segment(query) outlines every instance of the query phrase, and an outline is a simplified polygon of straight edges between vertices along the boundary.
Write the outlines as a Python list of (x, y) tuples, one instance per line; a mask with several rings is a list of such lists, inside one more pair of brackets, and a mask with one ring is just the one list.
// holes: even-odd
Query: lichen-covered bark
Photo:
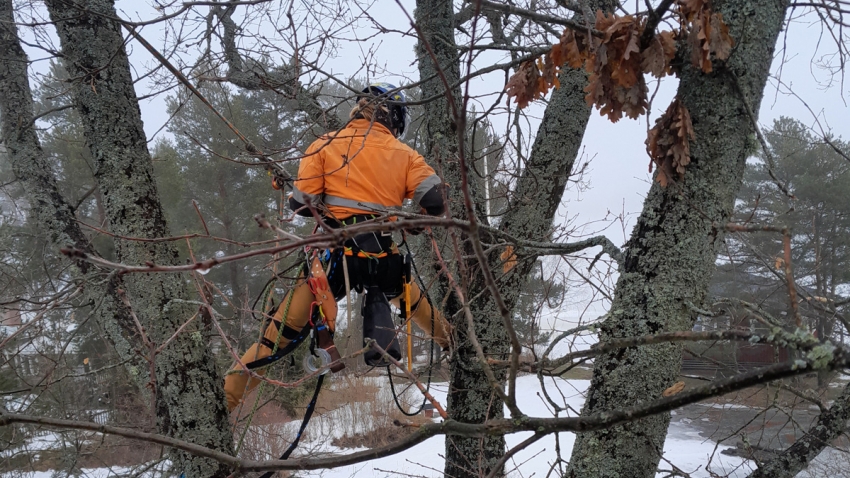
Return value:
[(816, 422), (806, 434), (791, 446), (774, 458), (762, 464), (754, 473), (750, 474), (748, 478), (793, 478), (801, 471), (807, 468), (813, 459), (819, 455), (831, 442), (843, 434), (847, 429), (847, 424), (850, 419), (850, 385), (845, 385), (841, 395), (835, 399), (831, 407), (820, 415)]
[[(46, 2), (52, 20), (56, 25), (66, 69), (75, 80), (71, 86), (75, 104), (82, 119), (85, 135), (96, 164), (95, 178), (102, 193), (111, 231), (119, 236), (149, 238), (169, 236), (153, 176), (153, 170), (119, 24), (111, 19), (117, 16), (111, 0), (92, 0), (81, 3), (64, 0), (51, 0)], [(174, 437), (228, 453), (233, 451), (220, 375), (201, 332), (199, 321), (194, 321), (156, 357), (156, 378), (155, 385), (158, 425), (162, 432)], [(188, 297), (186, 278), (176, 274), (139, 274), (125, 277), (125, 293), (152, 340), (158, 344), (165, 342), (195, 313), (194, 308), (178, 301)], [(178, 262), (177, 250), (169, 243), (115, 239), (115, 245), (119, 261), (136, 264), (150, 263), (173, 264)], [(227, 468), (216, 462), (178, 453), (177, 467), (188, 477), (227, 476)]]
[[(14, 22), (12, 0), (1, 0), (0, 5), (0, 115), (3, 143), (7, 149), (15, 178), (23, 184), (29, 204), (28, 217), (50, 240), (55, 247), (74, 247), (87, 253), (94, 253), (94, 249), (77, 222), (71, 207), (59, 191), (52, 169), (42, 149), (35, 130), (32, 94), (27, 75), (28, 59), (21, 46)], [(130, 362), (132, 369), (138, 371), (133, 377), (142, 390), (149, 379), (146, 364), (131, 345), (139, 342), (139, 334), (129, 310), (115, 292), (123, 287), (120, 277), (113, 276), (108, 284), (103, 279), (94, 277), (97, 273), (87, 261), (74, 261), (75, 280), (85, 285), (83, 303), (94, 303), (94, 317), (106, 332), (122, 359)]]
[[(567, 70), (560, 75), (561, 88), (554, 92), (546, 110), (524, 169), (519, 179), (510, 205), (500, 224), (500, 229), (516, 237), (531, 240), (545, 240), (574, 165), (590, 113), (583, 90), (587, 83), (586, 74), (581, 70)], [(478, 423), (503, 416), (503, 404), (487, 380), (468, 337), (466, 323), (455, 323), (458, 342), (452, 358), (449, 398), (449, 413), (453, 419), (469, 423)], [(503, 436), (480, 438), (448, 436), (446, 442), (446, 476), (486, 476), (506, 451)], [(450, 3), (418, 1), (416, 15), (417, 23), (439, 61), (450, 84), (457, 80), (458, 64), (452, 60), (457, 54), (453, 33), (453, 14)], [(460, 166), (456, 160), (456, 130), (448, 101), (426, 104), (426, 158), (440, 160), (447, 183), (460, 185)], [(484, 293), (479, 301), (470, 304), (475, 323), (475, 333), (486, 355), (492, 357), (507, 357), (510, 351), (509, 341), (500, 314), (491, 294)], [(499, 278), (498, 286), (508, 310), (513, 308), (533, 266), (534, 257), (522, 261), (506, 275)], [(421, 78), (426, 78), (437, 73), (429, 54), (420, 41), (418, 52)], [(438, 79), (423, 85), (423, 97), (430, 97), (444, 92), (444, 86)], [(477, 272), (469, 287), (469, 296), (477, 296), (486, 286)], [(463, 206), (459, 187), (454, 187), (451, 196), (454, 214)], [(501, 260), (497, 251), (491, 259), (490, 267), (497, 271), (501, 269)], [(610, 2), (594, 1), (593, 8), (611, 8)], [(449, 300), (448, 316), (456, 312), (458, 305)], [(504, 382), (505, 372), (497, 370), (497, 379)], [(479, 267), (474, 260), (467, 265), (473, 271)]]
[[(689, 65), (683, 65), (678, 94), (691, 115), (696, 136), (691, 145), (692, 162), (686, 169), (684, 180), (664, 188), (653, 183), (627, 247), (609, 317), (601, 326), (599, 339), (645, 335), (659, 332), (691, 329), (696, 316), (693, 307), (702, 305), (714, 267), (717, 246), (722, 243), (723, 226), (731, 214), (735, 196), (741, 184), (746, 158), (753, 152), (752, 123), (734, 84), (730, 71), (739, 77), (741, 90), (754, 111), (758, 111), (776, 40), (782, 25), (787, 2), (783, 0), (729, 0), (712, 4), (728, 24), (737, 44), (727, 66), (718, 65), (714, 74), (704, 74)], [(663, 390), (675, 382), (681, 363), (681, 348), (676, 345), (656, 345), (624, 349), (597, 357), (591, 384), (583, 411), (584, 415), (632, 406), (659, 398)], [(663, 414), (606, 430), (579, 434), (566, 476), (619, 478), (655, 476), (669, 423), (669, 414)]]
[[(582, 91), (587, 82), (587, 76), (583, 71), (569, 69), (560, 74), (561, 88), (555, 91), (545, 112), (524, 171), (518, 181), (515, 195), (500, 225), (500, 229), (518, 238), (533, 240), (546, 240), (576, 158), (590, 113)], [(503, 416), (503, 402), (494, 393), (473, 350), (468, 346), (455, 352), (457, 365), (451, 369), (454, 382), (465, 386), (452, 387), (452, 413), (470, 423), (479, 423), (485, 419)], [(510, 352), (510, 345), (500, 312), (491, 294), (482, 294), (480, 300), (471, 304), (475, 322), (476, 333), (487, 356), (506, 358)], [(510, 272), (498, 278), (497, 287), (508, 310), (513, 310), (535, 263), (534, 257), (523, 257)], [(504, 441), (493, 443), (493, 450), (479, 462), (458, 464), (453, 470), (456, 474), (450, 474), (447, 466), (447, 476), (486, 476), (504, 452)], [(483, 447), (480, 438), (466, 439), (469, 446), (464, 452), (466, 457)], [(498, 253), (493, 253), (489, 265), (493, 271), (501, 272), (502, 262)], [(470, 288), (473, 295), (486, 288), (479, 274)], [(506, 378), (503, 370), (496, 375), (501, 381)], [(461, 469), (474, 472), (470, 475), (458, 474)], [(465, 408), (460, 412), (456, 404), (463, 404)]]
[[(422, 35), (417, 45), (420, 79), (433, 78), (421, 85), (422, 96), (428, 98), (445, 94), (445, 85), (440, 76), (440, 71), (449, 85), (456, 84), (459, 78), (458, 50), (454, 37), (454, 11), (451, 3), (438, 0), (418, 0), (415, 15), (416, 23)], [(450, 366), (450, 385), (447, 411), (452, 419), (469, 423), (480, 423), (489, 418), (503, 417), (502, 403), (493, 392), (477, 363), (475, 353), (469, 340), (465, 323), (462, 319), (454, 322), (456, 342)], [(448, 193), (451, 215), (466, 218), (461, 186), (460, 149), (458, 134), (459, 126), (447, 94), (444, 98), (424, 105), (423, 136), (425, 143), (422, 153), (443, 176), (443, 181), (452, 186)], [(504, 454), (504, 437), (469, 438), (449, 435), (446, 439), (445, 476), (478, 476)], [(502, 327), (493, 327), (492, 319), (499, 320), (498, 316), (485, 317), (474, 311), (477, 326), (481, 328), (478, 338), (486, 352), (494, 347), (504, 348), (506, 339)], [(456, 295), (449, 293), (444, 316), (451, 317), (462, 308)], [(453, 255), (451, 241), (440, 244), (445, 258), (451, 262)], [(459, 87), (451, 91), (457, 112), (461, 112), (461, 99)], [(424, 253), (434, 265), (434, 276), (440, 275), (436, 258), (424, 247)], [(441, 276), (440, 295), (449, 290), (445, 276)]]

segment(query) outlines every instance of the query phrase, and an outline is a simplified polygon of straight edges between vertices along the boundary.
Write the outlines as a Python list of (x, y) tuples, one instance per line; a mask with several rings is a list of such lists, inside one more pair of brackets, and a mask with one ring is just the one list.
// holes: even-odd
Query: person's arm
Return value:
[(293, 191), (289, 198), (289, 205), (291, 209), (301, 216), (312, 217), (310, 209), (304, 206), (309, 202), (315, 206), (320, 202), (324, 189), (324, 168), (323, 159), (321, 155), (321, 148), (328, 140), (324, 138), (320, 138), (309, 147), (306, 152), (300, 163), (296, 181), (294, 182)]
[(418, 203), (428, 215), (437, 216), (444, 214), (445, 210), (442, 187), (442, 182), (436, 184), (427, 190)]
[(440, 178), (431, 167), (427, 164), (422, 156), (414, 152), (408, 172), (407, 183), (407, 198), (413, 199), (414, 203), (420, 206), (428, 215), (439, 216), (445, 212), (445, 206), (443, 198), (443, 184)]

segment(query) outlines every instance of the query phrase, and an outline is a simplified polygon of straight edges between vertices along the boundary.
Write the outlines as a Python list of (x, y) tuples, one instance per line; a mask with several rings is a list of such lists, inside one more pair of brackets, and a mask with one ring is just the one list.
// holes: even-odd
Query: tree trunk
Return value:
[[(515, 195), (500, 225), (501, 230), (521, 239), (546, 240), (576, 159), (591, 110), (585, 101), (583, 90), (588, 81), (584, 70), (565, 69), (560, 76), (561, 87), (553, 93), (532, 147), (532, 152), (518, 181)], [(454, 324), (457, 341), (450, 368), (449, 413), (452, 419), (468, 423), (477, 423), (504, 416), (503, 403), (486, 378), (470, 341), (465, 319)], [(427, 103), (425, 117), (426, 157), (440, 164), (445, 181), (453, 186), (450, 195), (454, 215), (459, 215), (463, 202), (461, 195), (456, 126), (448, 100)], [(455, 58), (457, 51), (454, 41), (453, 13), (450, 3), (419, 0), (416, 13), (417, 24), (438, 61), (449, 84), (456, 84), (459, 69)], [(489, 474), (505, 452), (504, 436), (479, 438), (448, 436), (446, 442), (446, 476), (483, 476)], [(474, 318), (475, 334), (487, 357), (508, 358), (510, 343), (500, 314), (491, 294), (482, 294), (483, 300), (469, 304)], [(534, 265), (536, 256), (524, 257), (511, 272), (499, 278), (498, 286), (507, 309), (513, 309)], [(430, 54), (421, 38), (417, 50), (422, 79), (438, 75)], [(445, 88), (438, 77), (422, 85), (423, 99), (444, 93)], [(475, 296), (486, 287), (479, 274), (471, 274), (469, 297)], [(500, 272), (503, 263), (498, 250), (490, 259), (490, 268)], [(450, 298), (446, 315), (451, 317), (462, 305)], [(594, 1), (592, 8), (610, 8), (609, 2)], [(467, 270), (479, 269), (475, 260), (467, 263)], [(496, 370), (497, 379), (504, 384), (505, 372)], [(460, 93), (456, 88), (453, 94), (460, 107)]]
[[(723, 226), (731, 215), (736, 194), (741, 184), (746, 159), (754, 150), (753, 125), (742, 99), (742, 94), (754, 112), (758, 112), (777, 36), (782, 26), (787, 2), (783, 0), (730, 0), (714, 3), (715, 10), (722, 13), (736, 44), (727, 66), (718, 65), (714, 73), (704, 74), (688, 64), (683, 65), (678, 95), (691, 114), (696, 137), (691, 146), (691, 163), (686, 169), (684, 179), (662, 188), (657, 183), (652, 186), (637, 224), (628, 243), (609, 317), (600, 328), (600, 340), (692, 329), (697, 314), (693, 309), (703, 304), (716, 259), (716, 247), (723, 242)], [(676, 381), (681, 365), (681, 346), (665, 344), (624, 349), (597, 357), (583, 416), (654, 401)], [(670, 419), (669, 412), (607, 430), (578, 434), (567, 473), (571, 477), (651, 477), (655, 475)], [(740, 95), (733, 75), (739, 77)]]
[[(111, 19), (117, 16), (112, 0), (90, 0), (84, 4), (62, 0), (48, 0), (46, 4), (59, 36), (66, 68), (74, 82), (72, 92), (96, 166), (95, 176), (103, 198), (112, 233), (126, 237), (154, 238), (169, 236), (153, 176), (153, 170), (119, 24)], [(227, 453), (232, 453), (232, 441), (220, 375), (216, 369), (212, 354), (203, 338), (200, 321), (196, 320), (170, 342), (155, 359), (158, 428), (167, 435)], [(188, 297), (186, 277), (176, 274), (140, 274), (125, 277), (125, 293), (154, 344), (163, 344), (193, 315), (196, 308), (177, 301)], [(149, 262), (164, 264), (178, 264), (178, 253), (170, 243), (115, 239), (118, 261), (140, 265)], [(175, 458), (178, 469), (188, 477), (227, 476), (228, 471), (225, 465), (179, 452)]]
[[(247, 290), (243, 290), (240, 279), (240, 263), (233, 261), (227, 265), (229, 279), (233, 301), (235, 307), (233, 312), (236, 320), (240, 322), (249, 316), (249, 307)], [(217, 177), (217, 181), (219, 192), (219, 196), (223, 202), (222, 215), (221, 221), (224, 232), (224, 237), (232, 241), (237, 239), (232, 229), (234, 221), (228, 199), (228, 192), (224, 183), (223, 172), (219, 171)], [(226, 255), (234, 255), (237, 251), (236, 246), (229, 242), (224, 245)], [(217, 158), (211, 158), (214, 162)]]
[[(33, 99), (27, 75), (28, 59), (20, 44), (14, 21), (12, 0), (1, 0), (0, 5), (0, 119), (2, 123), (2, 137), (15, 178), (21, 182), (29, 203), (28, 220), (33, 222), (38, 230), (43, 231), (55, 247), (73, 247), (88, 253), (95, 253), (94, 248), (81, 229), (71, 206), (60, 193), (50, 165), (42, 149), (34, 127)], [(133, 350), (141, 341), (129, 309), (122, 302), (115, 292), (123, 287), (120, 277), (113, 277), (108, 284), (94, 277), (98, 272), (87, 262), (78, 259), (74, 264), (74, 279), (85, 286), (85, 297), (81, 302), (94, 304), (94, 317), (106, 332), (122, 359), (129, 360), (133, 378), (143, 391), (149, 379), (147, 363)]]
[[(451, 90), (452, 100), (448, 98), (441, 75), (449, 85), (457, 84), (459, 77), (459, 65), (454, 34), (454, 12), (452, 3), (438, 0), (418, 0), (415, 14), (416, 24), (421, 33), (416, 49), (421, 79), (430, 79), (421, 85), (422, 98), (439, 98), (424, 105), (423, 123), (425, 143), (423, 154), (451, 188), (447, 191), (450, 215), (461, 218), (466, 217), (463, 206), (459, 158), (460, 148), (458, 137), (459, 124), (454, 112), (461, 112), (460, 89), (456, 87)], [(494, 396), (476, 363), (475, 354), (466, 336), (466, 328), (461, 320), (452, 322), (455, 330), (456, 344), (450, 366), (450, 383), (447, 411), (452, 419), (472, 423), (480, 423), (489, 417), (502, 417), (502, 405), (500, 401), (493, 402)], [(449, 435), (446, 439), (445, 476), (478, 476), (477, 470), (489, 469), (487, 463), (497, 459), (504, 454), (504, 437), (470, 438)], [(440, 266), (427, 243), (420, 248), (420, 263), (427, 262), (432, 268), (429, 274), (440, 279), (437, 295), (431, 290), (432, 301), (439, 302), (448, 293), (444, 316), (451, 317), (462, 308), (457, 296), (451, 291), (445, 276), (440, 274)], [(450, 239), (438, 244), (449, 266), (453, 262), (454, 250)], [(462, 281), (456, 268), (453, 273), (458, 281)], [(471, 366), (469, 373), (463, 371)]]
[[(458, 84), (460, 67), (457, 58), (458, 51), (454, 37), (454, 12), (452, 3), (438, 0), (418, 0), (415, 16), (421, 35), (416, 49), (421, 79), (432, 78), (421, 85), (422, 98), (445, 97), (424, 104), (425, 156), (450, 187), (448, 194), (450, 215), (463, 219), (467, 217), (464, 205), (458, 131), (465, 129), (454, 113), (461, 113), (462, 104), (460, 89), (456, 87), (451, 90), (452, 99), (448, 97), (441, 75), (450, 86)], [(440, 267), (428, 244), (423, 246), (423, 254), (433, 266), (433, 274), (440, 277), (440, 292), (436, 301), (448, 293), (444, 317), (460, 317), (452, 323), (456, 342), (450, 365), (450, 384), (448, 398), (448, 413), (452, 419), (467, 423), (481, 423), (487, 419), (503, 417), (503, 404), (491, 387), (483, 372), (469, 338), (467, 325), (463, 314), (456, 314), (463, 306), (458, 297), (450, 288), (445, 276), (439, 273)], [(446, 439), (445, 476), (485, 476), (504, 454), (505, 444), (503, 435), (475, 438), (448, 435)], [(507, 339), (498, 314), (485, 315), (473, 308), (477, 338), (486, 354), (503, 355), (507, 350)], [(452, 273), (459, 284), (469, 284), (470, 276), (460, 277), (468, 269), (459, 264), (452, 264), (455, 258), (454, 245), (450, 238), (438, 244), (448, 266), (457, 265)], [(468, 237), (462, 236), (460, 246), (462, 253), (468, 256), (472, 254)]]

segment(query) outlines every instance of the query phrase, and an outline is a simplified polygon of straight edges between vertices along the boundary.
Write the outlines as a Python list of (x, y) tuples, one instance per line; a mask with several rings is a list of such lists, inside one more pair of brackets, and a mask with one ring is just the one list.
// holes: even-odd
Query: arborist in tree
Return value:
[[(341, 130), (327, 134), (311, 144), (301, 162), (289, 204), (297, 214), (308, 217), (318, 212), (328, 228), (342, 228), (387, 216), (392, 209), (401, 209), (404, 199), (412, 199), (426, 215), (441, 216), (445, 210), (441, 180), (420, 154), (399, 140), (409, 127), (410, 119), (404, 93), (389, 83), (373, 83), (363, 90), (350, 114), (351, 121)], [(336, 303), (352, 289), (367, 294), (363, 301), (364, 339), (371, 338), (397, 360), (401, 357), (389, 305), (390, 301), (402, 311), (402, 318), (412, 320), (444, 350), (450, 346), (449, 326), (439, 312), (431, 306), (410, 274), (411, 257), (401, 255), (389, 232), (371, 232), (357, 235), (345, 242), (343, 247), (318, 252), (307, 259), (306, 271), (293, 289), (280, 303), (260, 342), (252, 345), (240, 360), (259, 374), (263, 367), (289, 353), (306, 338), (306, 332), (313, 328), (315, 341), (310, 353), (326, 351), (325, 364), (340, 357), (331, 339), (335, 327)], [(259, 383), (258, 379), (250, 378), (238, 365), (227, 375), (225, 385), (229, 410), (235, 408), (245, 394)], [(363, 357), (369, 366), (386, 366), (390, 365), (379, 352), (372, 349)], [(341, 363), (330, 369), (337, 372), (343, 368)]]

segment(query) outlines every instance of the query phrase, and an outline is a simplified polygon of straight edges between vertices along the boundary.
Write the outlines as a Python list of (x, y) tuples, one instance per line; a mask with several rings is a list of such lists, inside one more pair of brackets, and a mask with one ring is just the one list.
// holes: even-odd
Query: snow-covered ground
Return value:
[[(740, 458), (723, 455), (719, 452), (728, 447), (700, 437), (699, 432), (686, 422), (673, 419), (664, 448), (664, 459), (659, 466), (663, 470), (678, 468), (694, 478), (716, 476), (745, 477), (753, 470), (753, 464)], [(389, 477), (433, 477), (442, 476), (445, 437), (438, 436), (396, 455), (336, 469), (315, 472), (310, 475), (328, 478), (344, 478), (360, 476)], [(330, 444), (332, 439), (343, 434), (367, 430), (371, 424), (360, 422), (351, 424), (353, 418), (378, 415), (392, 405), (385, 377), (375, 377), (367, 379), (382, 388), (377, 401), (365, 404), (350, 403), (330, 413), (315, 416), (294, 456), (304, 453), (351, 453), (359, 450), (338, 448)], [(560, 433), (557, 445), (555, 436), (548, 436), (516, 454), (508, 463), (509, 477), (545, 477), (556, 462), (558, 445), (561, 457), (568, 459), (574, 440), (573, 433)], [(521, 409), (530, 416), (551, 417), (552, 413), (543, 396), (540, 384), (536, 376), (522, 376), (517, 379), (517, 400)], [(562, 406), (568, 407), (577, 412), (585, 402), (583, 394), (589, 385), (588, 380), (566, 380), (558, 378), (546, 378), (546, 389), (550, 397)], [(105, 469), (83, 469), (84, 477), (98, 478), (131, 472), (126, 468)], [(446, 405), (446, 383), (432, 384), (431, 392), (441, 404)], [(509, 435), (507, 441), (509, 446), (515, 445), (532, 435), (528, 432)], [(52, 478), (56, 476), (48, 471), (14, 475), (21, 478)], [(29, 443), (30, 448), (45, 449), (51, 435), (45, 435), (36, 443)], [(836, 452), (827, 452), (816, 462), (828, 465)], [(801, 473), (797, 478), (813, 478), (821, 475), (814, 468), (812, 473)], [(300, 423), (290, 422), (278, 428), (294, 431)], [(342, 391), (346, 383), (334, 379), (333, 388)], [(369, 410), (353, 410), (359, 406), (369, 407)], [(659, 478), (667, 473), (658, 473)], [(347, 426), (339, 425), (348, 422)]]
[[(708, 464), (710, 471), (722, 476), (742, 477), (749, 474), (750, 468), (742, 459), (719, 454), (726, 446), (716, 446), (714, 442), (700, 438), (697, 431), (675, 421), (671, 426), (665, 446), (665, 458), (672, 464), (695, 477), (707, 477), (712, 475), (705, 469)], [(321, 472), (323, 478), (344, 478), (360, 476), (388, 477), (411, 476), (442, 477), (445, 437), (438, 436), (396, 455), (364, 463)], [(509, 477), (545, 477), (556, 460), (557, 454), (555, 436), (548, 436), (516, 454), (508, 463)], [(517, 379), (517, 401), (521, 409), (530, 416), (547, 417), (553, 416), (542, 395), (540, 384), (536, 376), (524, 376)], [(548, 378), (546, 382), (549, 396), (562, 406), (567, 405), (578, 412), (584, 403), (583, 393), (589, 385), (588, 380), (568, 380)], [(574, 441), (574, 433), (560, 433), (559, 437), (561, 456), (568, 460)], [(432, 388), (432, 393), (442, 404), (446, 403), (446, 384), (438, 384)], [(509, 447), (515, 445), (531, 436), (531, 432), (510, 435), (506, 438)], [(671, 469), (670, 464), (662, 462), (661, 469)], [(355, 450), (335, 450), (348, 453)], [(333, 447), (326, 447), (326, 451), (333, 451)]]

